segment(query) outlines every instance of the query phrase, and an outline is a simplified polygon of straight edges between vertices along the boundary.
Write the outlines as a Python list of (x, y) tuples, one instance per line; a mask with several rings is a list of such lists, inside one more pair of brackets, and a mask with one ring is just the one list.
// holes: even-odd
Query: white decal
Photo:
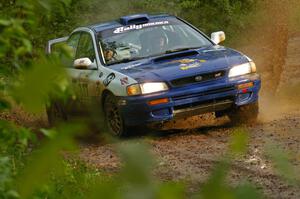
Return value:
[(135, 64), (127, 66), (121, 68), (121, 70), (126, 70), (134, 68), (140, 65), (142, 65), (142, 63), (139, 63)]
[(159, 21), (157, 22), (152, 22), (144, 24), (136, 25), (135, 24), (128, 26), (124, 26), (116, 28), (116, 29), (112, 32), (116, 34), (131, 30), (137, 30), (147, 27), (155, 26), (160, 25), (164, 25), (169, 24), (169, 21)]

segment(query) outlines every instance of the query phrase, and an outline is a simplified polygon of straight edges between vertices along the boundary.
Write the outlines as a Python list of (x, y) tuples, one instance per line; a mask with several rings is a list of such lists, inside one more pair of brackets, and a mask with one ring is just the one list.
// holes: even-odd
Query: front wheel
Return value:
[(106, 96), (104, 100), (104, 112), (106, 120), (106, 124), (109, 131), (112, 135), (120, 137), (126, 135), (127, 131), (127, 128), (122, 117), (118, 106), (116, 97), (111, 94), (110, 94)]
[(231, 111), (227, 114), (229, 117), (232, 123), (237, 124), (248, 124), (255, 123), (257, 120), (258, 115), (259, 111), (259, 106), (257, 101), (256, 103), (254, 103), (238, 107)]

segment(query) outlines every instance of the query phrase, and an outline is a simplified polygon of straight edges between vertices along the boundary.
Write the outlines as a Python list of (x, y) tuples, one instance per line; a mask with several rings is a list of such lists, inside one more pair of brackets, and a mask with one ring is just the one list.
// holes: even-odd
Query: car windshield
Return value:
[(155, 56), (192, 49), (200, 48), (206, 46), (212, 45), (212, 43), (200, 33), (188, 25), (174, 18), (168, 18), (165, 20), (155, 21), (144, 24), (136, 25), (123, 26), (103, 31), (98, 34), (98, 39), (102, 48), (102, 52), (106, 65), (112, 65), (118, 63), (123, 63), (144, 58)]

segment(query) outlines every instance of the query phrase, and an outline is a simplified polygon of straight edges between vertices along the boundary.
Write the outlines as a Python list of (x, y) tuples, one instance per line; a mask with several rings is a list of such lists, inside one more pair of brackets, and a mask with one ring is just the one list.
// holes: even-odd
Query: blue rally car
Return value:
[(115, 21), (75, 29), (70, 36), (49, 41), (47, 51), (51, 54), (55, 49), (55, 45), (65, 42), (72, 50), (73, 61), (67, 68), (74, 85), (74, 96), (68, 106), (73, 105), (67, 109), (56, 104), (49, 107), (47, 112), (51, 123), (58, 115), (66, 120), (69, 110), (86, 109), (86, 104), (92, 104), (94, 110), (103, 110), (108, 128), (114, 135), (125, 135), (129, 126), (134, 126), (167, 121), (177, 118), (186, 117), (215, 111), (216, 116), (228, 115), (233, 122), (254, 122), (258, 114), (258, 95), (261, 84), (260, 76), (256, 72), (256, 65), (251, 59), (239, 52), (219, 45), (225, 38), (225, 33), (221, 31), (212, 33), (210, 38), (193, 26), (180, 18), (168, 15), (155, 15), (140, 14), (121, 17)]

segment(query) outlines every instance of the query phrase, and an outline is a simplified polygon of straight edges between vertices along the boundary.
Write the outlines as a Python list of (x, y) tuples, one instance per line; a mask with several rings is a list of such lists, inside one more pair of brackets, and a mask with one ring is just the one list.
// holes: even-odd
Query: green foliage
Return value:
[(29, 69), (25, 71), (21, 74), (19, 79), (20, 81), (16, 82), (15, 88), (12, 91), (11, 95), (21, 103), (23, 107), (32, 112), (41, 112), (49, 100), (49, 96), (57, 96), (67, 90), (68, 85), (68, 81), (66, 78), (66, 72), (63, 67), (59, 59), (52, 57), (43, 57), (38, 61), (33, 64)]
[[(247, 28), (247, 17), (256, 4), (256, 0), (141, 0), (129, 0), (125, 1), (119, 0), (112, 0), (108, 1), (100, 0), (94, 0), (86, 1), (78, 0), (72, 4), (71, 9), (73, 11), (68, 18), (67, 24), (63, 23), (68, 29), (85, 24), (96, 23), (115, 19), (123, 15), (138, 13), (151, 13), (149, 14), (166, 13), (173, 14), (187, 20), (201, 30), (208, 34), (214, 31), (224, 30), (228, 33), (229, 39), (233, 38), (239, 34), (239, 33)], [(114, 10), (114, 12), (107, 12), (107, 10)], [(62, 32), (58, 30), (60, 36)], [(82, 13), (79, 15), (76, 13)]]
[(205, 198), (209, 199), (212, 198), (229, 199), (233, 199), (246, 198), (253, 199), (262, 198), (261, 193), (258, 192), (255, 187), (247, 182), (242, 183), (235, 187), (229, 186), (226, 178), (230, 170), (231, 160), (235, 157), (231, 155), (241, 155), (245, 154), (247, 148), (248, 138), (248, 132), (243, 129), (236, 129), (233, 133), (229, 147), (228, 153), (215, 167), (210, 177), (201, 189), (200, 198)]
[[(62, 98), (68, 94), (68, 81), (58, 55), (45, 57), (41, 51), (48, 39), (60, 36), (65, 36), (76, 26), (86, 23), (90, 23), (114, 19), (122, 15), (140, 12), (148, 12), (152, 13), (165, 12), (181, 16), (208, 33), (216, 30), (223, 29), (228, 32), (238, 34), (238, 30), (245, 28), (246, 21), (244, 18), (255, 4), (255, 0), (142, 0), (130, 0), (126, 1), (116, 0), (107, 1), (101, 0), (17, 0), (13, 1), (0, 1), (0, 110), (9, 108), (8, 95), (28, 110), (32, 112), (40, 112), (49, 100), (49, 96)], [(1, 121), (0, 126), (0, 198), (124, 198), (155, 198), (168, 199), (185, 198), (186, 194), (183, 184), (168, 182), (164, 183), (156, 180), (151, 173), (156, 163), (149, 151), (149, 147), (144, 144), (130, 143), (122, 144), (117, 147), (122, 160), (122, 167), (120, 171), (112, 176), (91, 168), (77, 160), (73, 161), (67, 155), (77, 150), (77, 146), (74, 138), (77, 133), (83, 131), (83, 125), (70, 124), (59, 126), (53, 129), (45, 129), (41, 130), (46, 137), (37, 144), (35, 134), (25, 128), (14, 125), (5, 121)], [(248, 137), (245, 131), (238, 129), (233, 134), (229, 147), (230, 151), (216, 166), (207, 182), (201, 187), (201, 191), (194, 198), (260, 198), (260, 194), (249, 183), (244, 183), (236, 187), (229, 186), (226, 179), (230, 170), (231, 159), (246, 152)], [(293, 174), (285, 156), (281, 153), (275, 153), (281, 155), (271, 156), (287, 178), (291, 178)], [(63, 47), (66, 55), (68, 50)], [(106, 11), (113, 9), (113, 13)]]
[(82, 129), (80, 125), (71, 124), (73, 125), (65, 125), (60, 127), (57, 131), (56, 136), (42, 144), (41, 147), (31, 154), (25, 167), (22, 171), (22, 173), (18, 176), (16, 181), (19, 192), (22, 198), (27, 198), (31, 196), (40, 186), (47, 183), (51, 176), (50, 175), (60, 176), (63, 171), (63, 167), (61, 159), (61, 150), (72, 150), (76, 147), (73, 139), (76, 132), (80, 132)]
[(132, 142), (125, 145), (119, 145), (118, 149), (123, 163), (124, 164), (120, 172), (108, 181), (98, 181), (94, 186), (88, 198), (99, 198), (99, 196), (110, 199), (128, 198), (129, 199), (149, 198), (170, 199), (168, 198), (177, 199), (184, 198), (185, 193), (182, 185), (177, 183), (162, 183), (155, 180), (151, 172), (155, 165), (154, 157), (149, 153), (149, 149), (146, 144), (140, 143), (134, 143)]
[(36, 139), (35, 135), (28, 129), (22, 127), (18, 127), (11, 123), (4, 121), (0, 121), (0, 150), (2, 154), (9, 154), (17, 157), (21, 157), (26, 151), (28, 149), (29, 145), (30, 142), (34, 142)]
[(0, 198), (17, 198), (19, 197), (18, 193), (14, 190), (12, 188), (12, 173), (10, 159), (7, 157), (0, 157)]
[[(37, 15), (44, 16), (46, 10), (50, 8), (41, 9), (42, 3), (47, 1), (42, 0), (36, 1), (23, 1), (18, 0), (14, 1), (8, 1), (0, 2), (0, 70), (0, 110), (11, 108), (10, 102), (12, 97), (25, 106), (28, 110), (35, 111), (41, 110), (44, 105), (47, 101), (49, 95), (58, 95), (59, 91), (66, 91), (66, 84), (65, 73), (62, 69), (59, 61), (53, 57), (47, 57), (41, 56), (39, 50), (33, 48), (34, 42), (31, 41), (33, 32), (38, 32), (39, 25), (41, 24), (41, 18)], [(16, 198), (18, 195), (15, 188), (13, 179), (16, 179), (16, 175), (27, 165), (24, 159), (32, 149), (36, 139), (34, 134), (28, 129), (14, 125), (6, 121), (1, 121), (0, 124), (0, 177), (0, 198)], [(24, 184), (34, 187), (30, 182), (30, 177)], [(55, 152), (55, 150), (49, 147), (48, 151)], [(44, 171), (41, 167), (35, 171)], [(54, 0), (51, 5), (57, 5)], [(52, 14), (49, 9), (47, 13)], [(20, 194), (25, 194), (21, 190)], [(37, 4), (41, 5), (38, 8)]]
[(235, 129), (233, 132), (230, 143), (229, 142), (230, 149), (233, 154), (244, 154), (246, 152), (247, 148), (247, 144), (249, 139), (248, 134), (244, 129), (238, 128), (240, 129)]
[(297, 184), (297, 181), (299, 184), (300, 177), (296, 171), (296, 169), (291, 163), (291, 154), (287, 153), (287, 151), (285, 151), (280, 147), (278, 145), (272, 144), (269, 143), (266, 148), (266, 155), (271, 159), (274, 166), (276, 170), (279, 174), (281, 176), (288, 182), (291, 184)]

